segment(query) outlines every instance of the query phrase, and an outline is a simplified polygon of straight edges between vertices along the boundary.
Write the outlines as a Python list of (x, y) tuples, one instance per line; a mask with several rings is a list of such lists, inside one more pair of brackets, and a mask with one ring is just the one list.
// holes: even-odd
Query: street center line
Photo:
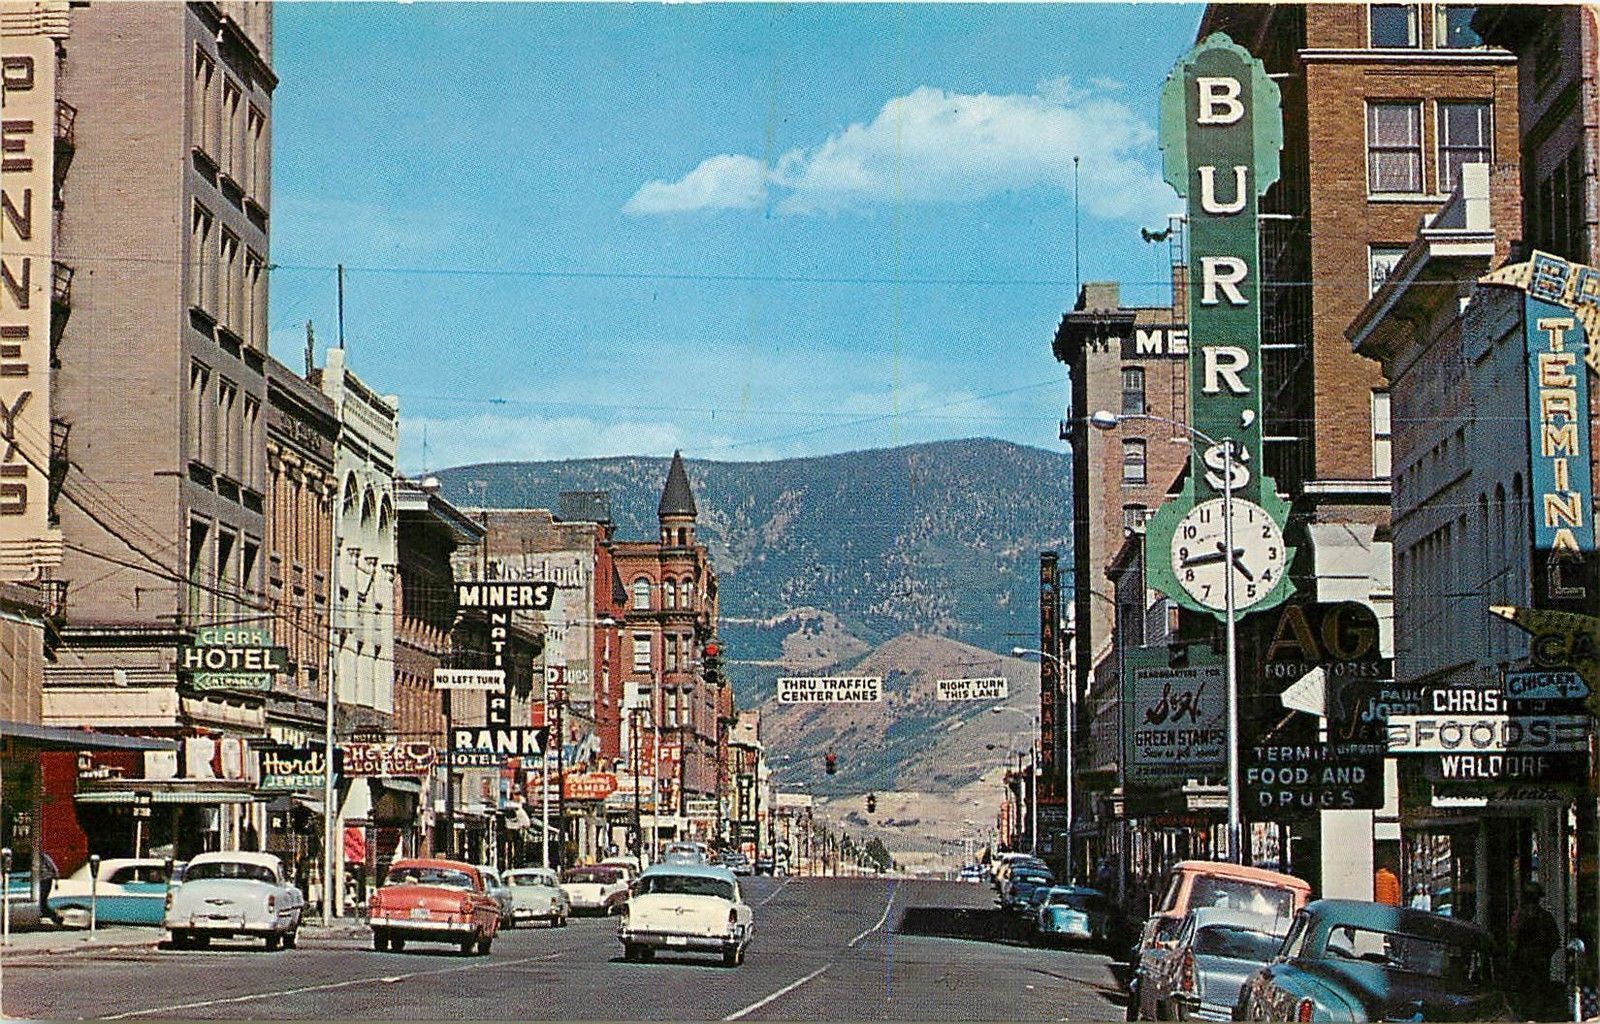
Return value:
[(896, 892), (896, 884), (891, 882), (890, 887), (889, 898), (882, 915), (876, 924), (859, 934), (847, 944), (847, 948), (853, 948), (863, 939), (883, 927), (890, 912)]
[(789, 883), (790, 879), (786, 877), (779, 887), (755, 905), (758, 908), (763, 907), (780, 893)]
[(734, 1013), (722, 1018), (724, 1022), (737, 1020), (761, 1008), (819, 976), (833, 966), (831, 962), (824, 966)]
[(556, 953), (507, 961), (483, 961), (434, 970), (413, 972), (399, 975), (376, 976), (231, 997), (220, 998), (124, 1012), (97, 1018), (104, 1020), (116, 1020), (246, 1002), (277, 997), (293, 996), (314, 992), (328, 991), (362, 985), (391, 984), (402, 981), (481, 968), (496, 968), (557, 959), (565, 954)]

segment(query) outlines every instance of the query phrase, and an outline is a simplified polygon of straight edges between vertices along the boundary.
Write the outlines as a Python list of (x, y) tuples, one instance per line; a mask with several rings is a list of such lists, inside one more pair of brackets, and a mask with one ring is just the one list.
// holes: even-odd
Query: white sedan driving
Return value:
[(269, 854), (249, 852), (200, 853), (189, 862), (182, 884), (169, 892), (162, 925), (170, 932), (174, 949), (208, 945), (212, 938), (227, 938), (238, 935), (265, 939), (266, 949), (294, 948), (305, 902), (299, 889), (285, 880), (279, 858)]
[(737, 880), (727, 868), (712, 865), (662, 864), (649, 867), (632, 886), (631, 893), (623, 908), (618, 934), (628, 961), (650, 961), (658, 950), (693, 952), (720, 952), (725, 966), (742, 965), (747, 947), (753, 935), (753, 910), (743, 900)]

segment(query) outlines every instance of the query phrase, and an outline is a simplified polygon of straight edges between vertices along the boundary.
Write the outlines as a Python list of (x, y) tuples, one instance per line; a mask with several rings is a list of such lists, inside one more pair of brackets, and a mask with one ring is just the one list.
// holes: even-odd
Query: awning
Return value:
[(384, 788), (397, 792), (419, 795), (423, 792), (421, 780), (411, 778), (377, 777), (372, 780)]
[(179, 750), (181, 745), (174, 740), (139, 737), (81, 729), (45, 726), (0, 719), (0, 736), (29, 742), (41, 746), (59, 749), (85, 750), (108, 749), (135, 750)]
[[(256, 802), (257, 796), (249, 792), (196, 789), (178, 790), (146, 790), (152, 804), (220, 805), (245, 804)], [(137, 795), (135, 790), (118, 790), (83, 791), (74, 796), (78, 803), (119, 805), (134, 804)]]

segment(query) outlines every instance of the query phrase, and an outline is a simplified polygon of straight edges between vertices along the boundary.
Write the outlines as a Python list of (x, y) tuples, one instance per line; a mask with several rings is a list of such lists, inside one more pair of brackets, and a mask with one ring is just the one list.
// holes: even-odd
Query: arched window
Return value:
[(632, 608), (637, 609), (650, 609), (650, 581), (643, 576), (634, 581), (632, 588)]
[(683, 608), (692, 609), (695, 607), (694, 600), (694, 594), (695, 586), (692, 579), (686, 579), (682, 581), (680, 595), (681, 605)]
[(687, 542), (687, 528), (679, 527), (677, 531), (677, 540), (678, 546), (686, 546)]

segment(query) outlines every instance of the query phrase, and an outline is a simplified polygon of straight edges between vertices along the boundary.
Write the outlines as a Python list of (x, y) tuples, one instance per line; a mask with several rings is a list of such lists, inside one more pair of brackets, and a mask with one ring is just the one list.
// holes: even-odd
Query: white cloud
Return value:
[(759, 161), (747, 156), (723, 154), (707, 158), (677, 182), (651, 181), (642, 186), (624, 206), (624, 211), (633, 214), (659, 214), (714, 209), (759, 208), (767, 199), (766, 169)]
[(1124, 104), (1102, 95), (1120, 86), (1097, 78), (1086, 88), (1061, 78), (1041, 83), (1032, 94), (962, 94), (924, 86), (886, 103), (870, 121), (854, 123), (814, 146), (787, 151), (767, 170), (753, 157), (722, 155), (706, 160), (678, 182), (651, 181), (638, 191), (625, 208), (633, 214), (763, 206), (772, 192), (777, 212), (786, 214), (836, 213), (886, 203), (953, 203), (980, 200), (1011, 191), (1050, 187), (1071, 194), (1074, 156), (1080, 157), (1083, 208), (1094, 217), (1158, 223), (1179, 204), (1156, 172), (1155, 130)]

